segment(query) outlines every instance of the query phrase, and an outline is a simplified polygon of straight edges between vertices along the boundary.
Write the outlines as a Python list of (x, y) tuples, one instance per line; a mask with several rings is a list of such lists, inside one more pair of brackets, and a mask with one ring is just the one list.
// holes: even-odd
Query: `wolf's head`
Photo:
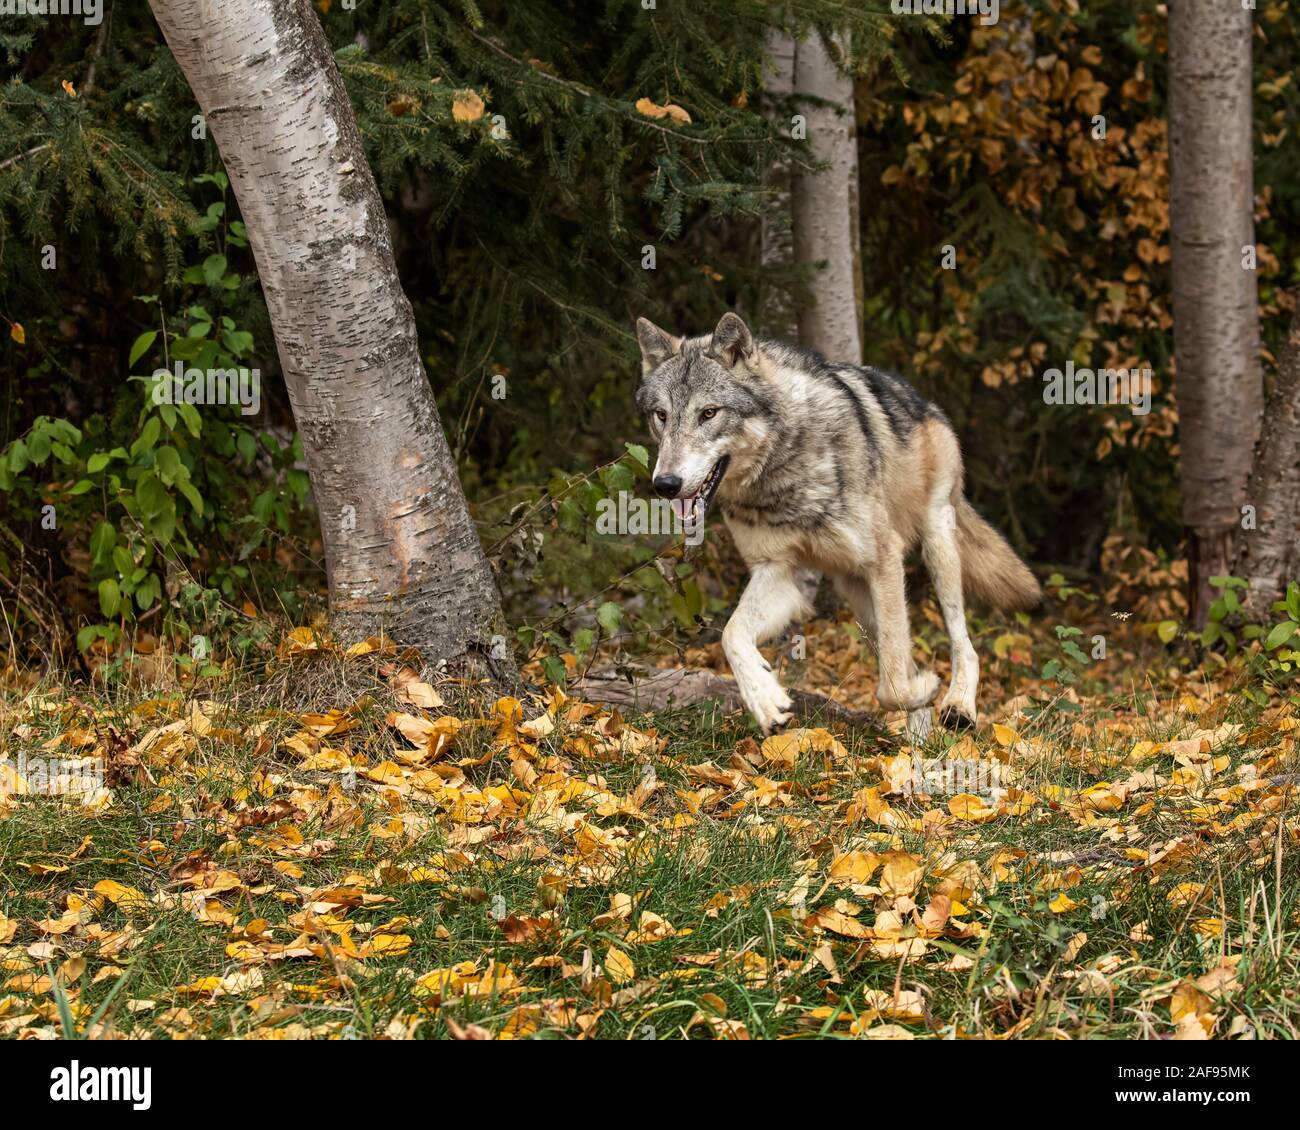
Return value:
[(672, 336), (642, 317), (637, 322), (637, 334), (642, 354), (642, 382), (636, 397), (659, 447), (652, 483), (657, 493), (672, 500), (673, 509), (684, 522), (699, 522), (729, 471), (747, 477), (755, 460), (760, 458), (770, 412), (760, 373), (762, 355), (743, 319), (730, 311), (721, 318), (712, 335), (689, 339)]

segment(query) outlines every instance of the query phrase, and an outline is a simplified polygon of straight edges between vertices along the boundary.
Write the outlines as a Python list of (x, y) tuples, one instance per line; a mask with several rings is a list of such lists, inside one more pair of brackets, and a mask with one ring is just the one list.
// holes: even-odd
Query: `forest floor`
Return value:
[[(1078, 647), (1044, 621), (974, 622), (983, 668), (980, 729), (913, 749), (898, 731), (867, 733), (807, 726), (763, 741), (745, 716), (702, 705), (630, 720), (559, 694), (451, 711), (451, 688), (424, 684), (389, 647), (363, 646), (346, 655), (304, 628), (285, 637), (269, 669), (159, 693), (122, 681), (98, 692), (45, 685), (3, 703), (8, 797), (0, 800), (0, 1028), (2, 1036), (610, 1038), (1267, 1038), (1300, 1036), (1298, 696), (1263, 684), (1244, 656), (1195, 668), (1150, 633), (1076, 615)], [(873, 669), (848, 623), (822, 620), (807, 630), (807, 659), (785, 677), (866, 708)], [(57, 798), (39, 773), (75, 772), (106, 766), (103, 788)], [(946, 641), (924, 616), (918, 641), (945, 675)], [(1095, 632), (1111, 640), (1109, 659), (1077, 661)], [(716, 648), (691, 656), (716, 665)]]

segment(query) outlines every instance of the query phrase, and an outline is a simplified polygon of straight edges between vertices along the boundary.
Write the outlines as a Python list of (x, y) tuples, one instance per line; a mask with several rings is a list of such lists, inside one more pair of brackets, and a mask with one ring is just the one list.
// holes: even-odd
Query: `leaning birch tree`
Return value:
[(514, 675), (507, 649), (490, 643), (503, 627), (498, 595), (464, 496), (418, 348), (412, 309), (399, 281), (384, 210), (340, 73), (309, 0), (151, 0), (152, 10), (217, 142), (246, 225), (321, 520), (333, 622), (345, 639), (382, 631), (421, 650), (427, 663), (446, 661), (453, 669)]
[(1190, 619), (1198, 628), (1205, 624), (1211, 597), (1210, 576), (1229, 573), (1263, 411), (1256, 280), (1250, 257), (1253, 251), (1251, 12), (1243, 4), (1172, 0), (1169, 6), (1169, 115), (1172, 290), (1183, 515), (1188, 537)]

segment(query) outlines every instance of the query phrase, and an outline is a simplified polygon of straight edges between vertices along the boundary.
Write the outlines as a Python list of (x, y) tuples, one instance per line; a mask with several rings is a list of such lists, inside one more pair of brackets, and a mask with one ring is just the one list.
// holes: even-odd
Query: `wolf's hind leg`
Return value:
[(952, 668), (951, 683), (939, 706), (940, 718), (944, 725), (956, 729), (974, 726), (976, 719), (976, 695), (979, 679), (978, 658), (969, 637), (964, 612), (961, 563), (954, 508), (947, 497), (933, 499), (929, 508), (923, 533), (923, 555), (932, 578), (950, 640)]
[(762, 563), (755, 567), (735, 612), (723, 630), (722, 645), (743, 701), (765, 734), (790, 721), (791, 701), (758, 649), (758, 645), (773, 638), (795, 618), (808, 612), (808, 602), (792, 568), (777, 563)]
[[(836, 589), (849, 605), (861, 630), (871, 646), (877, 646), (878, 631), (874, 606), (870, 591), (864, 579), (857, 577), (837, 577), (835, 581)], [(908, 711), (907, 730), (910, 739), (915, 742), (924, 742), (930, 738), (932, 730), (932, 711), (928, 704)], [(908, 673), (909, 687), (916, 674), (915, 665), (909, 650), (908, 661)]]
[(908, 733), (916, 741), (929, 736), (930, 707), (938, 688), (938, 677), (932, 672), (917, 673), (911, 650), (911, 639), (906, 604), (902, 549), (898, 545), (881, 552), (880, 560), (866, 574), (865, 579), (850, 578), (841, 583), (841, 591), (850, 602), (860, 622), (867, 628), (871, 619), (875, 620), (879, 670), (878, 700), (883, 709), (902, 709), (908, 712)]

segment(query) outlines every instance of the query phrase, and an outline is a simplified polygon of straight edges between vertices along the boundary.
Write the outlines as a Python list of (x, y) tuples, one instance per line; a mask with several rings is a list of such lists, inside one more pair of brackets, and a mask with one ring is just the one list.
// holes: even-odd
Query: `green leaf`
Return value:
[(611, 498), (616, 498), (621, 491), (633, 492), (635, 485), (635, 478), (630, 468), (625, 464), (620, 462), (607, 467), (602, 477)]
[(120, 591), (117, 582), (110, 578), (106, 578), (99, 583), (98, 590), (99, 603), (102, 613), (105, 617), (111, 618), (115, 616), (120, 604)]
[(1276, 624), (1269, 633), (1265, 642), (1265, 649), (1270, 650), (1277, 648), (1290, 641), (1297, 631), (1298, 625), (1294, 621), (1287, 619)]
[(146, 527), (149, 532), (156, 540), (164, 545), (170, 544), (175, 533), (176, 521), (175, 504), (168, 498), (166, 507), (146, 520)]
[(168, 444), (158, 448), (156, 455), (156, 464), (159, 476), (166, 485), (173, 485), (176, 480), (185, 470), (181, 462), (179, 452), (173, 447)]
[(567, 672), (564, 663), (558, 656), (548, 655), (542, 661), (543, 671), (548, 682), (563, 687), (567, 676)]
[(160, 479), (154, 473), (147, 473), (140, 478), (135, 487), (134, 497), (141, 515), (147, 519), (163, 511), (171, 503), (166, 490)]
[(625, 446), (628, 454), (642, 470), (649, 471), (649, 458), (647, 449), (641, 445), (626, 442)]
[(87, 462), (87, 472), (91, 474), (95, 474), (103, 470), (111, 460), (111, 456), (107, 453), (101, 452), (96, 452), (90, 456)]
[(147, 352), (157, 337), (157, 331), (150, 330), (143, 333), (138, 336), (132, 346), (130, 351), (128, 365), (133, 367), (138, 359)]
[(69, 491), (70, 496), (78, 496), (88, 492), (93, 488), (93, 483), (87, 479), (81, 479)]
[(1178, 634), (1179, 626), (1177, 622), (1172, 620), (1166, 620), (1159, 623), (1157, 627), (1157, 634), (1160, 640), (1167, 644), (1173, 641)]
[(110, 558), (117, 541), (117, 533), (115, 527), (107, 521), (100, 521), (93, 530), (89, 545), (93, 566), (102, 566)]
[(162, 424), (158, 417), (150, 416), (140, 434), (132, 444), (130, 450), (130, 454), (133, 458), (139, 454), (151, 450), (157, 442), (161, 434)]
[(1089, 660), (1076, 643), (1070, 640), (1062, 644), (1062, 650), (1071, 658), (1080, 663), (1087, 664)]
[(237, 357), (241, 357), (252, 349), (254, 342), (253, 335), (247, 331), (239, 330), (223, 331), (222, 340), (227, 349)]
[(27, 453), (32, 463), (39, 465), (44, 463), (49, 456), (51, 449), (51, 440), (47, 431), (34, 428), (29, 435), (27, 441)]
[(182, 479), (175, 484), (179, 492), (189, 501), (196, 516), (202, 516), (204, 509), (203, 501), (197, 490), (188, 479)]
[(227, 270), (228, 264), (225, 256), (217, 254), (206, 257), (202, 266), (203, 279), (211, 288), (220, 284)]
[(192, 404), (184, 403), (176, 406), (187, 429), (193, 437), (198, 438), (201, 433), (201, 418), (197, 408)]
[(617, 634), (622, 618), (622, 607), (616, 603), (611, 601), (606, 601), (599, 606), (596, 613), (596, 618), (606, 637), (611, 637)]

